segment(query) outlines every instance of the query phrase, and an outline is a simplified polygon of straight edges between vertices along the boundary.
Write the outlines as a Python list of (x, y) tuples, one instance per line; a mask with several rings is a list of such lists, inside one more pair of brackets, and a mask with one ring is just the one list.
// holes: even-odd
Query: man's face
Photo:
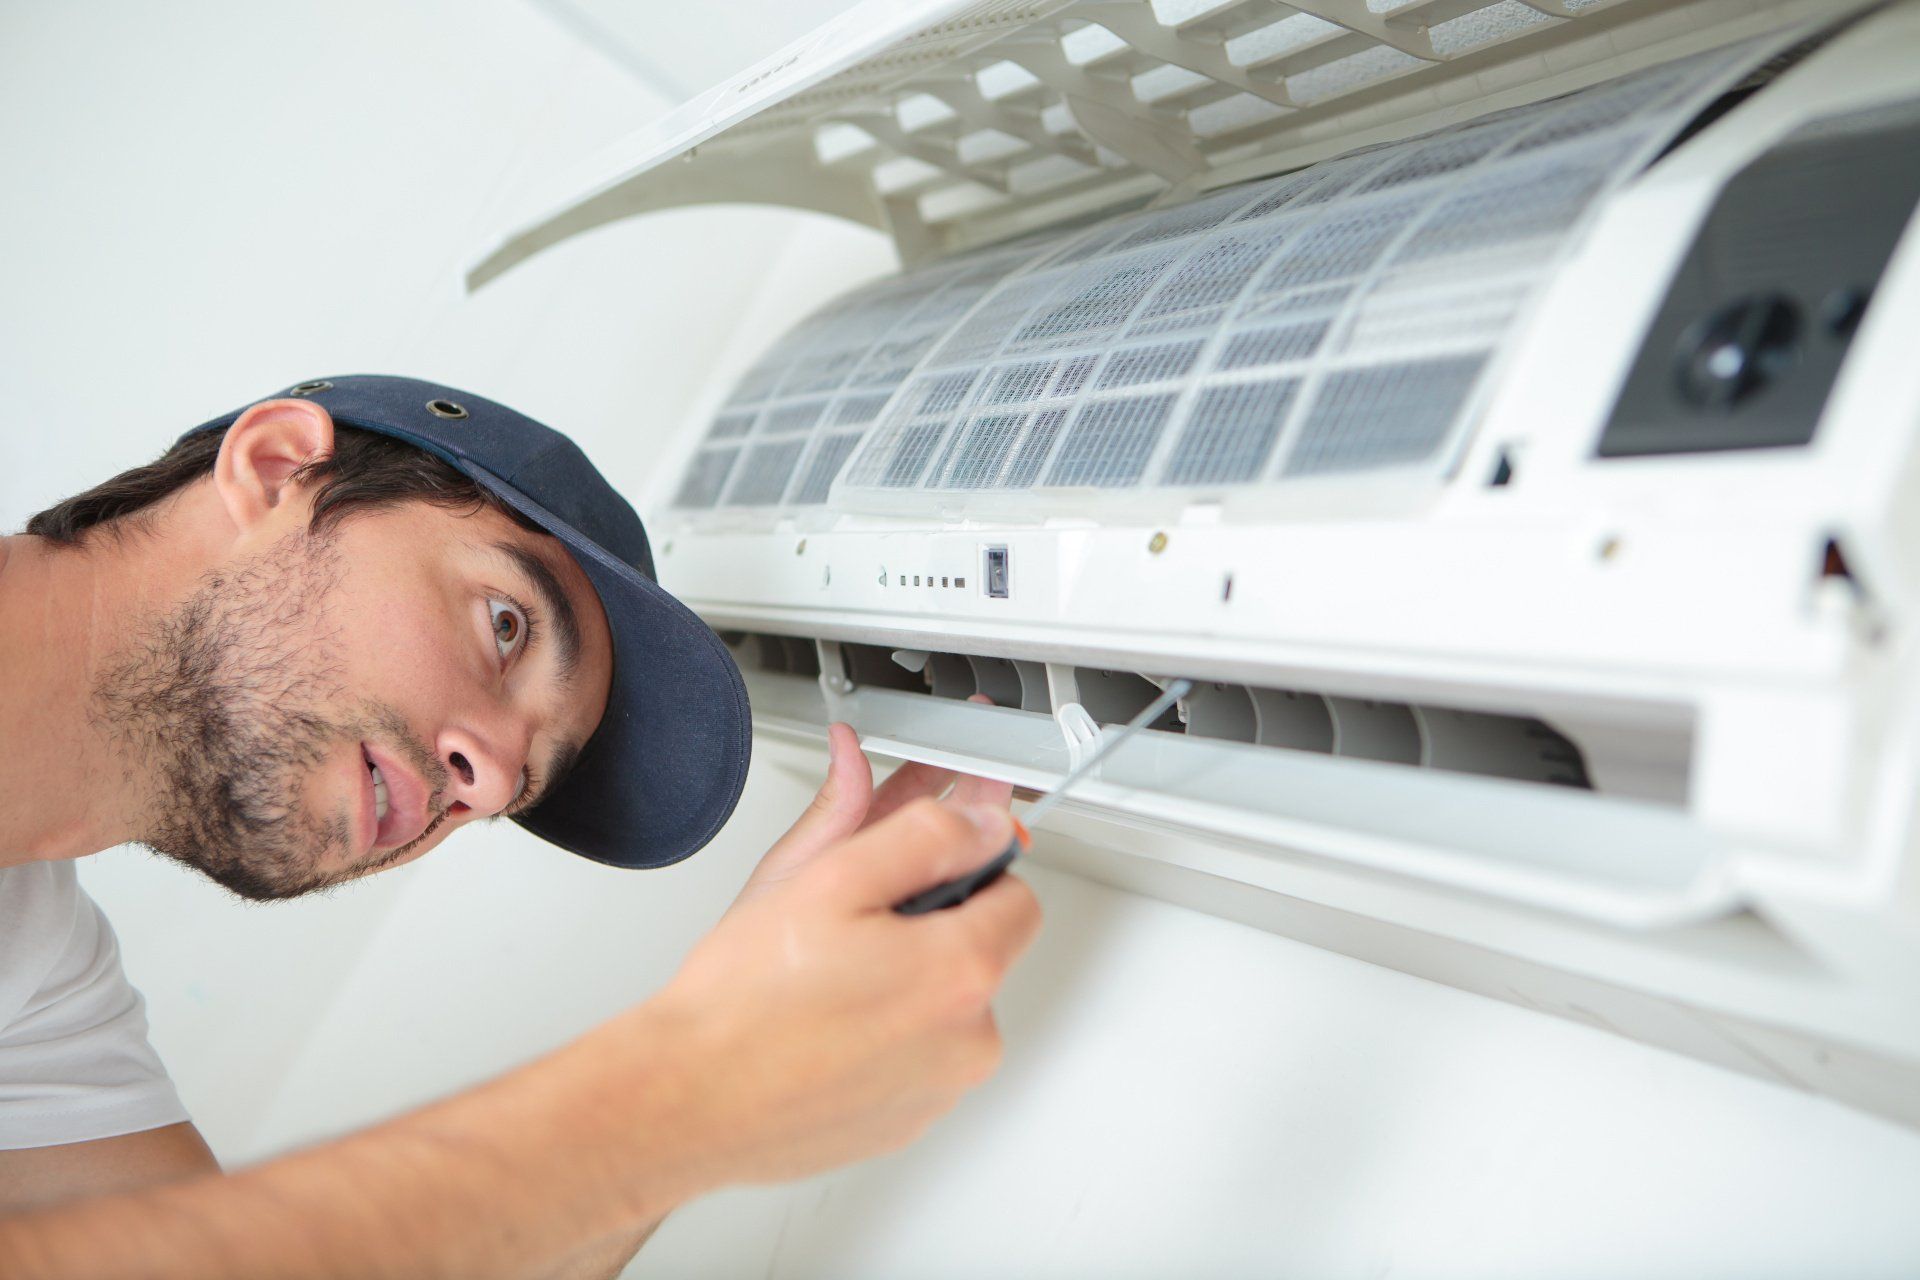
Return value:
[(469, 514), (418, 503), (351, 516), (322, 538), (293, 521), (276, 521), (203, 580), (187, 601), (140, 636), (98, 690), (102, 712), (154, 764), (149, 845), (250, 898), (287, 898), (418, 857), (466, 821), (522, 811), (552, 786), (601, 719), (611, 683), (611, 643), (604, 612), (588, 580), (561, 544), (488, 509)]

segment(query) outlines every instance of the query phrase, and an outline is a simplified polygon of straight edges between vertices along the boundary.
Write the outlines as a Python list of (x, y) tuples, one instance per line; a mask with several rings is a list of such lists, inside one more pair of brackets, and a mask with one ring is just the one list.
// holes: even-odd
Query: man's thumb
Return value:
[(864, 820), (872, 799), (872, 772), (853, 730), (843, 722), (829, 726), (830, 763), (827, 777), (809, 806), (769, 852), (766, 862), (779, 864), (783, 870), (812, 857), (816, 852), (853, 834)]

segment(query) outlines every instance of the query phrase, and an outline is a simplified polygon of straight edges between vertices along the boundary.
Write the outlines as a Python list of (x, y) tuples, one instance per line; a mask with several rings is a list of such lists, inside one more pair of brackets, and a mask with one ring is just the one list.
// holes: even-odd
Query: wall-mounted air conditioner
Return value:
[(475, 267), (476, 284), (573, 231), (650, 208), (729, 200), (792, 204), (886, 227), (908, 268), (825, 304), (716, 399), (652, 517), (662, 576), (729, 640), (746, 675), (764, 740), (817, 741), (831, 719), (853, 722), (872, 751), (1052, 786), (1097, 735), (1183, 676), (1195, 692), (1083, 786), (1042, 855), (1097, 877), (1920, 1120), (1920, 664), (1914, 628), (1920, 577), (1920, 235), (1920, 7), (1721, 0), (1321, 0), (1038, 0), (1034, 4), (870, 4), (669, 117)]

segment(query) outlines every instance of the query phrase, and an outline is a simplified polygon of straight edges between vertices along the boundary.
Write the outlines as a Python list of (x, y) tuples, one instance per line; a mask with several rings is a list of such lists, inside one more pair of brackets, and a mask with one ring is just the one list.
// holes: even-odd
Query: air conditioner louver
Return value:
[[(1579, 746), (1542, 721), (1527, 717), (1196, 680), (1191, 694), (1147, 728), (1187, 736), (1592, 790)], [(880, 646), (843, 642), (835, 646), (850, 687), (897, 691), (960, 701), (984, 694), (995, 706), (1047, 714), (1051, 712), (1045, 665), (990, 656), (928, 651), (890, 651)], [(1078, 702), (1097, 725), (1123, 725), (1161, 693), (1161, 682), (1140, 673), (1096, 668), (1074, 668)], [(746, 670), (814, 678), (821, 672), (813, 641), (793, 636), (726, 632), (721, 635)]]

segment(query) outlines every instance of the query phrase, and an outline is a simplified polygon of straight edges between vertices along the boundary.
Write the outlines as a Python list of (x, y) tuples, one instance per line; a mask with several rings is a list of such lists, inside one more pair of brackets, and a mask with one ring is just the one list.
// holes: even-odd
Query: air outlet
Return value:
[[(1167, 734), (1582, 789), (1593, 789), (1582, 751), (1571, 739), (1538, 718), (1195, 679), (1191, 694), (1148, 728)], [(982, 655), (891, 649), (845, 641), (837, 646), (844, 674), (853, 688), (907, 693), (959, 701), (984, 693), (996, 706), (1048, 714), (1051, 710), (1046, 664)], [(1124, 724), (1159, 695), (1163, 682), (1137, 672), (1104, 668), (1068, 667), (1081, 706), (1100, 725)], [(816, 677), (820, 670), (814, 641), (795, 637), (731, 632), (722, 637), (745, 669), (770, 674)]]

